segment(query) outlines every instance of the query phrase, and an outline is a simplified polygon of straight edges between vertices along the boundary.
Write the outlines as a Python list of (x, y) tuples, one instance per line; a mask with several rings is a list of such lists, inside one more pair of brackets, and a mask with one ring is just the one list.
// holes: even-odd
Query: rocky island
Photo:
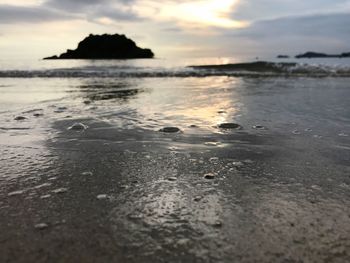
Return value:
[(91, 34), (79, 43), (77, 49), (73, 50), (68, 49), (66, 52), (58, 56), (54, 56), (43, 58), (46, 59), (112, 59), (130, 59), (149, 58), (153, 58), (154, 54), (151, 49), (145, 49), (138, 47), (134, 41), (128, 38), (124, 35), (115, 34), (113, 35), (106, 34), (100, 35), (95, 35)]
[(350, 56), (350, 52), (346, 53), (336, 54), (325, 54), (323, 53), (311, 52), (310, 51), (303, 54), (296, 55), (295, 58), (329, 58), (349, 58)]
[(278, 55), (277, 58), (281, 59), (286, 58), (291, 58), (287, 55)]

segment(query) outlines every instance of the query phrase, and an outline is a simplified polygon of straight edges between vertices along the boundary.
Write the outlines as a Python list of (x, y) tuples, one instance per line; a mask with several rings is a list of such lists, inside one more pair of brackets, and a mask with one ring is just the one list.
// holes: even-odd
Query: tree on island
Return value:
[(73, 50), (68, 49), (67, 51), (59, 56), (55, 56), (44, 58), (45, 59), (126, 59), (149, 58), (153, 58), (154, 54), (151, 49), (145, 49), (138, 47), (134, 41), (128, 38), (124, 35), (115, 34), (113, 35), (106, 34), (100, 35), (95, 35), (91, 34), (79, 43), (77, 49)]
[(310, 51), (303, 54), (296, 55), (295, 58), (329, 58), (348, 58), (350, 57), (350, 53), (333, 54), (329, 54), (314, 52)]

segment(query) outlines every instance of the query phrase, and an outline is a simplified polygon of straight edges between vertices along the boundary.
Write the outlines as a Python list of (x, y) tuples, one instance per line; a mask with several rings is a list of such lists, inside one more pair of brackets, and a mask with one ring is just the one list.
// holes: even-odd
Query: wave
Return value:
[(350, 66), (344, 66), (314, 65), (309, 64), (293, 63), (280, 63), (259, 61), (259, 62), (233, 64), (215, 65), (207, 65), (191, 66), (180, 68), (154, 68), (148, 67), (144, 68), (140, 67), (90, 67), (92, 66), (61, 69), (35, 70), (4, 70), (0, 71), (0, 78), (154, 78), (177, 77), (208, 77), (212, 76), (253, 77), (342, 77), (350, 77)]

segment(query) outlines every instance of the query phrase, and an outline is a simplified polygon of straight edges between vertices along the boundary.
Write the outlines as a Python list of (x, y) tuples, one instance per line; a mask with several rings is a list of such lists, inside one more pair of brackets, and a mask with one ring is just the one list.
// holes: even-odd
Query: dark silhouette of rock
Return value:
[(129, 39), (124, 35), (114, 34), (116, 35), (110, 35), (106, 34), (102, 35), (95, 35), (91, 34), (79, 43), (77, 49), (73, 50), (68, 49), (66, 53), (64, 53), (59, 56), (55, 56), (44, 58), (45, 59), (125, 59), (148, 58), (154, 58), (154, 53), (149, 49), (143, 49), (137, 46), (133, 40)]
[(203, 177), (206, 179), (210, 180), (215, 179), (215, 174), (211, 173), (207, 173), (209, 174), (205, 174)]
[(13, 119), (17, 121), (22, 121), (28, 119), (26, 117), (22, 116), (18, 116)]
[(166, 127), (164, 128), (163, 128), (159, 130), (160, 132), (169, 133), (175, 133), (180, 132), (180, 129), (176, 127)]
[(287, 55), (279, 55), (276, 57), (280, 59), (285, 58), (291, 58)]
[(242, 126), (238, 124), (234, 123), (223, 123), (217, 126), (221, 129), (242, 129)]
[(243, 71), (264, 72), (284, 72), (286, 68), (287, 69), (291, 67), (293, 67), (297, 65), (296, 63), (276, 63), (272, 62), (258, 61), (259, 62), (243, 63), (231, 64), (213, 65), (209, 65), (191, 66), (189, 67), (196, 69), (214, 70), (233, 71)]
[(295, 58), (329, 58), (341, 58), (350, 57), (350, 51), (349, 53), (335, 54), (327, 54), (323, 53), (311, 52), (310, 51), (303, 54), (298, 54), (300, 55), (295, 56)]

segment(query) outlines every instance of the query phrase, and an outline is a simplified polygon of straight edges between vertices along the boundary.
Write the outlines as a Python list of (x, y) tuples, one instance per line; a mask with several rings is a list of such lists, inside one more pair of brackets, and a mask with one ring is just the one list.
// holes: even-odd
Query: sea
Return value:
[[(13, 131), (17, 134), (32, 134), (25, 128), (32, 130), (41, 126), (45, 119), (44, 129), (49, 129), (54, 121), (63, 118), (81, 119), (88, 118), (103, 120), (117, 127), (126, 129), (139, 128), (155, 131), (167, 126), (175, 126), (187, 132), (214, 132), (216, 126), (225, 122), (242, 122), (250, 127), (257, 123), (263, 124), (267, 118), (273, 125), (277, 125), (277, 119), (273, 120), (267, 112), (280, 112), (278, 118), (282, 119), (288, 116), (288, 122), (298, 122), (298, 118), (317, 116), (313, 121), (322, 122), (324, 118), (342, 118), (344, 130), (348, 129), (350, 112), (348, 100), (349, 96), (350, 59), (327, 58), (323, 59), (287, 59), (238, 57), (234, 58), (151, 59), (124, 60), (0, 60), (0, 132), (6, 139), (0, 139), (4, 144), (8, 142), (7, 135)], [(273, 70), (262, 63), (258, 68), (228, 68), (210, 67), (198, 68), (191, 66), (238, 64), (252, 65), (260, 61), (266, 61), (273, 65)], [(199, 127), (191, 130), (191, 126)], [(310, 102), (315, 106), (310, 108)], [(339, 133), (345, 132), (340, 128)], [(247, 123), (249, 118), (254, 119)]]

